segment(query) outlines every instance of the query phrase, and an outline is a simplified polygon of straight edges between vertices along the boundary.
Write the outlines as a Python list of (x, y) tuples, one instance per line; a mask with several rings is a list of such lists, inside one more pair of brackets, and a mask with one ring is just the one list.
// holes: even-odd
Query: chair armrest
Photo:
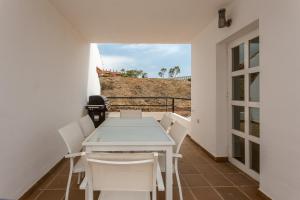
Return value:
[(182, 158), (183, 157), (182, 154), (180, 154), (174, 153), (173, 156), (175, 158)]
[(65, 158), (72, 158), (81, 156), (85, 155), (85, 152), (77, 152), (79, 153), (74, 153), (65, 155)]
[(159, 152), (158, 155), (160, 157), (165, 156), (165, 153)]
[(80, 190), (85, 190), (87, 187), (88, 182), (87, 181), (87, 177), (85, 176), (79, 187)]
[(156, 179), (157, 183), (158, 191), (165, 191), (165, 188), (161, 172), (161, 170), (158, 162), (157, 167), (157, 172)]

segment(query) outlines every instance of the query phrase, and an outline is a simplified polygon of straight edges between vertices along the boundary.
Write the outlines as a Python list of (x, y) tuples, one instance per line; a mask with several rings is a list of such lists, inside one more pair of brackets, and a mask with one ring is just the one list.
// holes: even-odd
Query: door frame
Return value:
[[(259, 112), (261, 113), (260, 102), (249, 102), (249, 74), (251, 73), (260, 72), (260, 67), (261, 69), (260, 63), (258, 67), (249, 68), (249, 41), (255, 37), (259, 37), (259, 33), (258, 29), (246, 35), (235, 40), (228, 45), (228, 76), (227, 74), (228, 80), (228, 149), (228, 157), (230, 162), (237, 167), (256, 180), (259, 181), (260, 175), (255, 171), (250, 168), (250, 148), (249, 141), (253, 142), (260, 145), (260, 138), (258, 138), (249, 134), (249, 108), (259, 108)], [(232, 142), (232, 134), (236, 135), (245, 139), (245, 164), (242, 163), (234, 158), (233, 159), (232, 150), (233, 149)], [(244, 112), (245, 130), (244, 132), (237, 131), (232, 128), (232, 106), (242, 106), (245, 108)], [(236, 101), (232, 100), (232, 77), (240, 75), (244, 75), (244, 101)], [(244, 69), (232, 72), (232, 48), (236, 47), (244, 42)]]

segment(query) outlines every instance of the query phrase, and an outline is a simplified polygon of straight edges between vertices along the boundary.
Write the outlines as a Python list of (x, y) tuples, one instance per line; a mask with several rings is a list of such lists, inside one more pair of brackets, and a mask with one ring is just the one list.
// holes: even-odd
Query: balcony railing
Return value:
[(183, 115), (184, 116), (190, 116), (191, 112), (191, 99), (189, 98), (167, 97), (106, 97), (110, 100), (111, 106), (111, 111), (118, 111), (121, 109), (140, 109), (145, 112), (172, 112)]

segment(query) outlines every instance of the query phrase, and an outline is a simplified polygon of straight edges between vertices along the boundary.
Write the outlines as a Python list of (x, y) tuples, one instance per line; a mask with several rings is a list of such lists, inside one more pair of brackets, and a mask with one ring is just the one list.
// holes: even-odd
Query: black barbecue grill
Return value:
[(110, 107), (110, 105), (109, 101), (106, 97), (98, 95), (93, 95), (95, 96), (90, 96), (89, 99), (88, 106), (87, 104), (86, 108), (88, 111), (89, 116), (90, 116), (94, 123), (95, 127), (98, 127), (105, 119), (106, 111), (108, 111)]

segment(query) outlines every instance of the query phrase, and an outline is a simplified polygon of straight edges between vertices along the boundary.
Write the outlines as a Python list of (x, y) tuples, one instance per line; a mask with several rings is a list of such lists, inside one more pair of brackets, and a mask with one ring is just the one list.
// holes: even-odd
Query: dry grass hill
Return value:
[[(147, 78), (139, 78), (117, 77), (103, 77), (100, 79), (101, 85), (101, 94), (108, 97), (164, 97), (187, 98), (191, 99), (191, 82), (184, 80), (179, 80)], [(145, 111), (165, 111), (165, 106), (148, 106), (151, 105), (166, 105), (166, 99), (154, 99), (111, 99), (111, 105), (149, 105), (141, 108)], [(190, 115), (190, 101), (186, 100), (175, 100), (175, 108), (176, 112), (185, 115)], [(169, 105), (173, 104), (171, 98), (168, 102)], [(119, 109), (119, 107), (112, 107), (113, 110)], [(171, 105), (168, 110), (170, 111), (172, 110)]]

